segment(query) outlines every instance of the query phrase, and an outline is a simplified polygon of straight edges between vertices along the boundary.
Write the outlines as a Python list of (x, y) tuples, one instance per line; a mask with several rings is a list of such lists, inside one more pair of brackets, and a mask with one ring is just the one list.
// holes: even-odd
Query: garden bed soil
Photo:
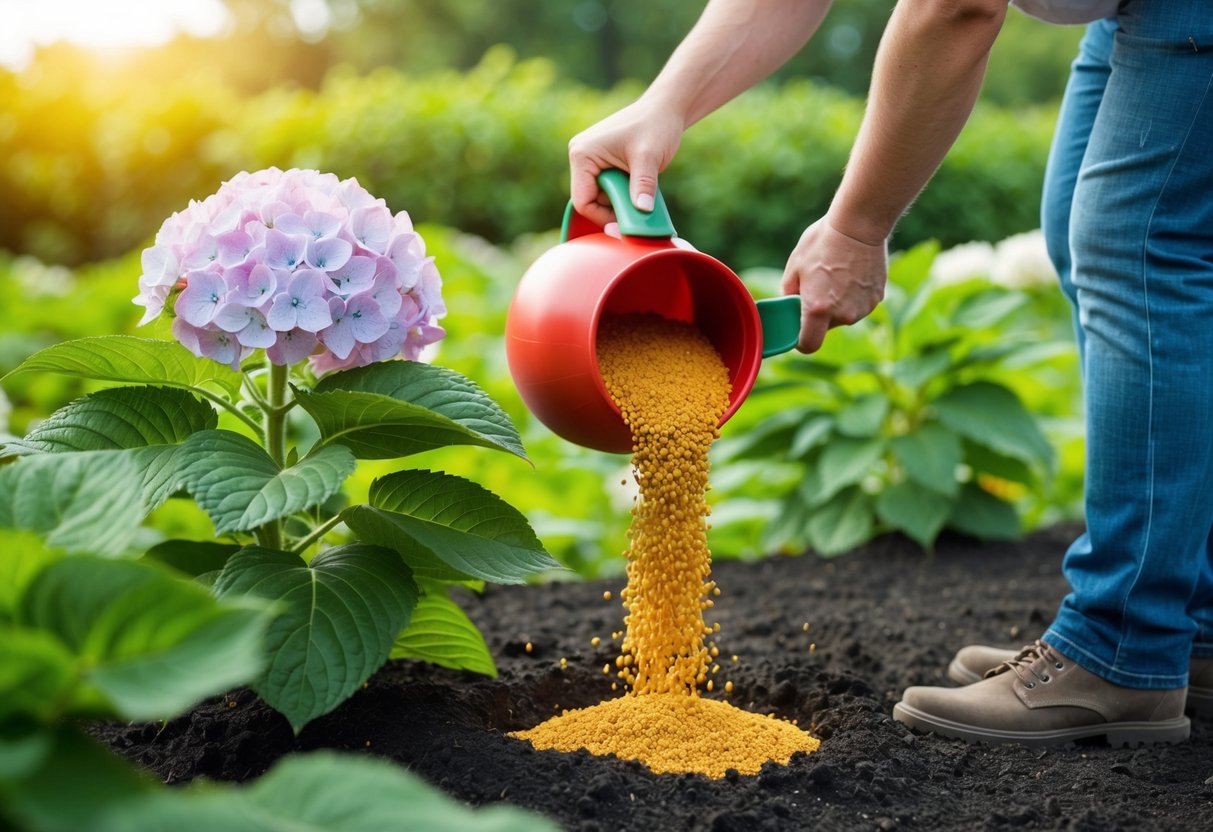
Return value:
[(728, 678), (735, 686), (730, 702), (795, 721), (823, 740), (820, 751), (751, 776), (655, 775), (636, 762), (534, 749), (506, 733), (535, 725), (562, 708), (586, 707), (614, 694), (601, 666), (614, 658), (609, 633), (620, 628), (619, 580), (488, 589), (459, 599), (485, 634), (501, 674), (494, 680), (408, 661), (391, 662), (343, 706), (293, 736), (287, 721), (243, 689), (215, 699), (166, 725), (96, 725), (92, 730), (120, 752), (173, 785), (203, 777), (240, 782), (259, 775), (286, 753), (324, 748), (379, 755), (406, 767), (457, 798), (478, 805), (506, 802), (537, 811), (574, 830), (971, 830), (975, 829), (1192, 830), (1213, 828), (1213, 721), (1194, 719), (1191, 741), (1175, 746), (1112, 749), (1098, 742), (1057, 749), (975, 745), (912, 733), (889, 716), (902, 688), (914, 684), (945, 684), (944, 670), (955, 649), (971, 641), (1016, 646), (1040, 635), (1065, 590), (1058, 563), (1076, 528), (1059, 526), (1019, 542), (983, 545), (967, 539), (945, 538), (931, 558), (900, 538), (886, 538), (834, 561), (808, 556), (718, 563), (713, 574), (723, 591), (716, 608), (723, 665), (714, 697)]

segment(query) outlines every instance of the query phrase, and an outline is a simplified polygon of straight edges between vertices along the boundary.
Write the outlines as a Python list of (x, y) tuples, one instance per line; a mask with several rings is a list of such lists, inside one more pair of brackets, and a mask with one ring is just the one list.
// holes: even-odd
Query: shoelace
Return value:
[(1036, 640), (1034, 644), (1024, 646), (1015, 657), (990, 670), (985, 674), (986, 678), (1000, 674), (1009, 670), (1015, 673), (1029, 690), (1034, 688), (1038, 682), (1047, 684), (1051, 679), (1050, 669), (1060, 670), (1064, 668), (1064, 658), (1041, 640)]

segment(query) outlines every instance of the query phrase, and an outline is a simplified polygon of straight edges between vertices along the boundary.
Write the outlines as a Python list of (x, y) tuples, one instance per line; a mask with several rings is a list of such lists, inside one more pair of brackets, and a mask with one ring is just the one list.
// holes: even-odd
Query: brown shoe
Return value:
[(1184, 741), (1190, 734), (1190, 720), (1183, 715), (1186, 689), (1144, 690), (1116, 686), (1089, 672), (1038, 639), (980, 681), (961, 688), (909, 687), (892, 713), (895, 719), (915, 729), (974, 742), (1016, 742), (1034, 747), (1103, 736), (1112, 745)]
[(961, 685), (971, 684), (981, 680), (988, 672), (1013, 659), (1024, 648), (1014, 649), (997, 648), (984, 645), (968, 645), (960, 649), (951, 662), (947, 670), (948, 678)]
[[(947, 677), (962, 686), (976, 682), (1005, 662), (1011, 661), (1020, 651), (983, 645), (967, 645), (959, 650), (947, 668)], [(1186, 704), (1187, 713), (1213, 718), (1213, 657), (1192, 657), (1190, 661), (1188, 690)]]
[(1188, 694), (1187, 699), (1187, 710), (1194, 714), (1207, 717), (1213, 716), (1213, 658), (1206, 658), (1192, 657), (1190, 661)]

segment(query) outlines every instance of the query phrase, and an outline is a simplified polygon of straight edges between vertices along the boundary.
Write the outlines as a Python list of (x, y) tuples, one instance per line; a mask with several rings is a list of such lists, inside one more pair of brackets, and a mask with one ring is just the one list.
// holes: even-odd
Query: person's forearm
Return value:
[(770, 74), (803, 47), (819, 26), (830, 5), (830, 0), (710, 0), (696, 25), (678, 47), (643, 96), (657, 105), (678, 113), (687, 127), (710, 113)]
[(867, 109), (844, 176), (829, 213), (831, 225), (839, 232), (870, 245), (883, 241), (938, 167), (970, 115), (981, 86), (990, 49), (1002, 25), (1006, 11), (1006, 0), (900, 0), (891, 18), (877, 55)]

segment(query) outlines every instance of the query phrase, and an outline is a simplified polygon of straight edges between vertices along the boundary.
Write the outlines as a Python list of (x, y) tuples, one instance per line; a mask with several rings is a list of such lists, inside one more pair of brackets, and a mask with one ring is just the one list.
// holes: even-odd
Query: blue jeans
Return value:
[(1074, 310), (1083, 373), (1087, 432), (1086, 531), (1067, 551), (1062, 567), (1071, 588), (1043, 639), (1093, 673), (1123, 687), (1167, 689), (1186, 686), (1189, 655), (1213, 656), (1213, 0), (1125, 0), (1115, 19), (1090, 24), (1073, 67), (1049, 160), (1042, 217), (1048, 247)]

